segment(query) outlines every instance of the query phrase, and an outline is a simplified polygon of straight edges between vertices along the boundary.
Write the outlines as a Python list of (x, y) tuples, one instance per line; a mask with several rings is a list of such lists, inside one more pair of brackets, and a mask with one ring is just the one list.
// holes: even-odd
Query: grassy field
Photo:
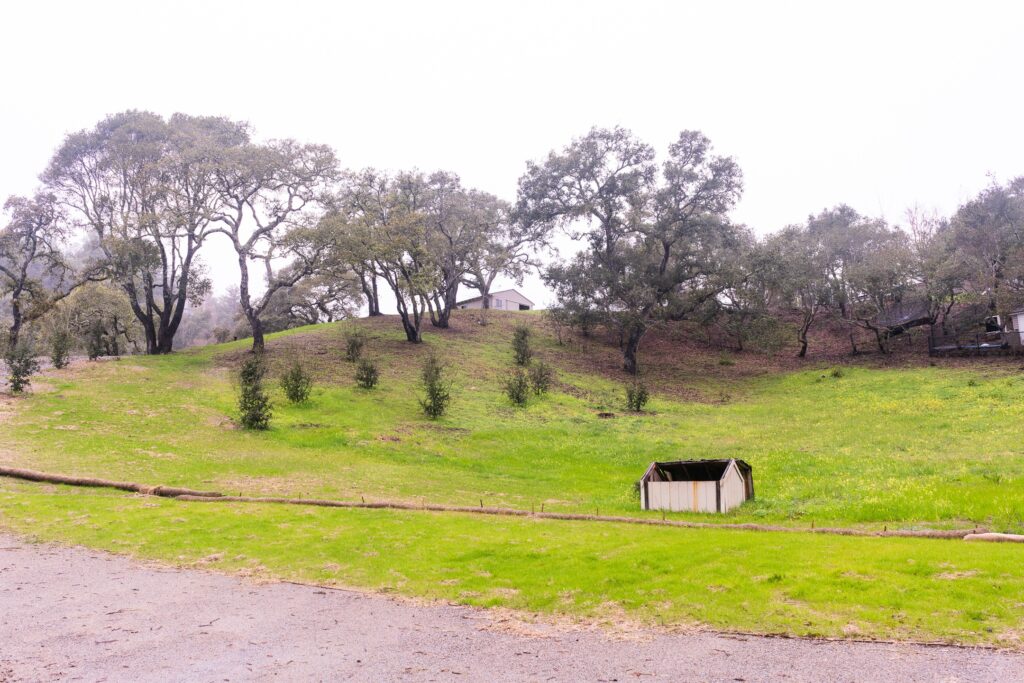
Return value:
[[(539, 354), (561, 368), (559, 389), (523, 409), (513, 407), (500, 391), (509, 363), (509, 315), (483, 329), (465, 323), (446, 335), (428, 335), (431, 345), (451, 362), (456, 381), (453, 411), (437, 423), (423, 418), (417, 404), (416, 372), (425, 349), (406, 345), (392, 320), (375, 323), (368, 351), (385, 369), (380, 388), (369, 393), (352, 385), (352, 365), (343, 361), (343, 326), (325, 326), (274, 338), (269, 353), (277, 365), (301, 355), (321, 379), (309, 404), (290, 407), (276, 388), (276, 418), (269, 433), (249, 433), (235, 429), (235, 392), (229, 371), (240, 355), (241, 343), (161, 358), (134, 358), (94, 364), (50, 378), (38, 393), (23, 402), (0, 442), (18, 464), (54, 471), (214, 489), (233, 493), (406, 500), (528, 508), (542, 504), (553, 510), (641, 515), (634, 483), (652, 459), (742, 457), (754, 467), (757, 500), (715, 520), (915, 527), (984, 525), (1007, 531), (1024, 529), (1024, 453), (1023, 377), (989, 365), (973, 370), (927, 367), (888, 369), (846, 367), (838, 378), (827, 368), (781, 373), (753, 373), (734, 367), (691, 368), (686, 397), (658, 391), (646, 415), (623, 412), (622, 381), (612, 371), (587, 374), (578, 371), (579, 353), (538, 332)], [(597, 416), (609, 410), (618, 415), (611, 420)]]
[(456, 514), (186, 503), (105, 492), (0, 482), (0, 513), (11, 528), (40, 538), (72, 542), (175, 564), (242, 573), (262, 578), (276, 577), (579, 618), (628, 630), (636, 625), (692, 627), (699, 624), (722, 629), (815, 636), (921, 639), (1022, 647), (1024, 577), (1019, 570), (1024, 548), (941, 540), (843, 537), (800, 534), (651, 528), (622, 525), (493, 518)]
[[(263, 434), (236, 429), (233, 371), (244, 354), (243, 342), (161, 357), (86, 364), (39, 379), (34, 394), (14, 402), (0, 432), (0, 463), (58, 472), (242, 493), (487, 505), (644, 516), (633, 486), (652, 459), (742, 457), (754, 467), (757, 499), (724, 516), (675, 514), (686, 520), (903, 528), (987, 526), (1002, 531), (1024, 531), (1023, 379), (1012, 364), (931, 367), (921, 361), (892, 367), (807, 364), (655, 343), (646, 356), (654, 398), (646, 414), (625, 413), (616, 349), (585, 339), (560, 346), (538, 316), (492, 313), (492, 324), (480, 328), (467, 313), (456, 317), (454, 330), (427, 334), (427, 345), (405, 344), (395, 320), (362, 321), (293, 331), (271, 338), (268, 355), (276, 374), (293, 358), (304, 358), (319, 380), (309, 404), (290, 407), (276, 387), (274, 428)], [(1019, 645), (1024, 603), (1019, 568), (1024, 548), (934, 541), (671, 529), (417, 513), (194, 504), (0, 481), (0, 525), (44, 539), (69, 541), (159, 559), (468, 602), (580, 616), (787, 633), (954, 640)], [(525, 408), (513, 408), (500, 389), (512, 359), (508, 343), (516, 320), (534, 326), (536, 353), (559, 369), (558, 387)], [(449, 415), (435, 423), (423, 418), (417, 403), (418, 364), (431, 349), (452, 364), (455, 400)], [(372, 392), (353, 387), (353, 366), (343, 360), (345, 331), (357, 323), (371, 337), (366, 352), (382, 365), (381, 386)]]

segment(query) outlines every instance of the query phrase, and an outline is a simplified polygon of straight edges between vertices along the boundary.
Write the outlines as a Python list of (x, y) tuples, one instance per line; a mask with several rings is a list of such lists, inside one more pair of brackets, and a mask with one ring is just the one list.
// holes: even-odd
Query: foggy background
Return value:
[[(451, 169), (467, 184), (512, 200), (527, 159), (539, 159), (595, 126), (625, 126), (662, 152), (682, 129), (700, 129), (712, 139), (718, 153), (735, 156), (745, 174), (745, 194), (733, 216), (763, 235), (840, 202), (896, 223), (913, 204), (947, 214), (990, 182), (1024, 174), (1024, 138), (1020, 131), (1024, 98), (1018, 77), (1024, 60), (1024, 8), (1012, 2), (709, 3), (649, 2), (370, 3), (250, 2), (175, 2), (20, 3), (1, 10), (0, 41), (5, 106), (0, 109), (0, 195), (31, 192), (50, 155), (67, 133), (92, 126), (106, 114), (128, 109), (220, 115), (251, 122), (258, 139), (289, 137), (332, 145), (345, 167)], [(233, 251), (215, 238), (204, 251), (219, 292), (238, 280)], [(538, 304), (552, 303), (538, 279), (530, 278), (521, 290)], [(558, 243), (566, 256), (574, 246), (563, 237)]]

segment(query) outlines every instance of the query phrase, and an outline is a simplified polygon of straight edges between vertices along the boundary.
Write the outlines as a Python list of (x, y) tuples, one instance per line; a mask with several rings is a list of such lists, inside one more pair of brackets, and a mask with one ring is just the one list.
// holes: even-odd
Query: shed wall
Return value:
[(714, 481), (658, 482), (646, 482), (647, 492), (648, 508), (653, 510), (662, 509), (672, 511), (717, 512), (717, 490), (718, 482)]
[(745, 482), (736, 464), (733, 462), (727, 470), (720, 483), (721, 487), (721, 511), (726, 512), (742, 504), (746, 498)]

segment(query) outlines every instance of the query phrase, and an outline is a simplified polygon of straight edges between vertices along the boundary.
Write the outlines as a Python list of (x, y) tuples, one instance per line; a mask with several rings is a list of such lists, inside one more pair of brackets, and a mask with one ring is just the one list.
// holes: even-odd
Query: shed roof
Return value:
[(729, 467), (730, 463), (735, 462), (742, 475), (747, 476), (752, 470), (751, 466), (741, 459), (708, 459), (706, 460), (685, 460), (665, 462), (655, 462), (651, 464), (643, 476), (642, 481), (648, 480), (656, 472), (663, 481), (717, 481), (721, 479)]

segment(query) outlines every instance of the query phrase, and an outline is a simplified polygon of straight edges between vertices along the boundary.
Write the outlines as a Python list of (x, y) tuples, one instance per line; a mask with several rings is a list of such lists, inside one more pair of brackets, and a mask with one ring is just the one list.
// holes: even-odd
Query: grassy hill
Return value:
[[(299, 358), (314, 372), (318, 384), (308, 405), (290, 406), (276, 385), (273, 429), (263, 434), (236, 429), (233, 372), (246, 353), (244, 341), (162, 357), (84, 364), (40, 380), (35, 394), (16, 402), (0, 438), (0, 462), (58, 472), (260, 495), (415, 501), (659, 517), (640, 510), (634, 483), (651, 460), (738, 456), (753, 465), (758, 498), (727, 515), (671, 515), (708, 522), (764, 521), (800, 527), (834, 525), (871, 528), (988, 527), (1011, 531), (1024, 529), (1021, 379), (1011, 362), (930, 364), (913, 353), (838, 367), (834, 356), (808, 361), (710, 349), (681, 328), (658, 331), (645, 345), (646, 381), (654, 391), (649, 413), (625, 413), (618, 351), (604, 338), (560, 340), (539, 315), (492, 312), (486, 327), (468, 310), (455, 315), (452, 330), (427, 332), (425, 345), (408, 345), (395, 319), (362, 320), (290, 331), (271, 338), (267, 351), (274, 375)], [(0, 481), (0, 524), (23, 531), (174, 561), (545, 612), (805, 634), (889, 636), (1018, 643), (1024, 607), (996, 596), (1023, 593), (1017, 571), (1024, 549), (937, 541), (671, 529), (398, 512), (285, 509), (268, 506), (202, 505)], [(518, 322), (532, 326), (536, 353), (559, 370), (556, 390), (522, 408), (513, 407), (500, 389), (511, 364), (510, 335)], [(423, 417), (417, 402), (419, 366), (432, 349), (448, 362), (455, 382), (452, 411), (436, 423)], [(353, 386), (354, 366), (344, 361), (344, 335), (358, 326), (369, 338), (365, 353), (383, 368), (380, 387), (369, 392)]]

